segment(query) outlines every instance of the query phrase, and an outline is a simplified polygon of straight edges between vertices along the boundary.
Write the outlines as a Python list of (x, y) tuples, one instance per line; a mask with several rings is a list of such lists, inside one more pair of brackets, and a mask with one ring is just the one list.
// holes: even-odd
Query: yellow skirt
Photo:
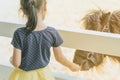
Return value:
[(48, 68), (50, 67), (44, 67), (46, 68), (42, 68), (35, 70), (29, 71), (25, 71), (21, 69), (17, 68), (14, 69), (11, 74), (9, 78), (9, 80), (55, 80), (51, 73), (50, 69)]

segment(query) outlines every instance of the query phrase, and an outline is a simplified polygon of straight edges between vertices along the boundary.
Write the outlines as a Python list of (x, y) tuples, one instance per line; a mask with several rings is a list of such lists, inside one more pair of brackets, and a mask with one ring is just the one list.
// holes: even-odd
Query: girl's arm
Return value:
[(14, 48), (13, 53), (13, 55), (10, 59), (11, 64), (15, 67), (19, 67), (21, 64), (21, 50), (16, 48)]
[(59, 47), (53, 47), (53, 50), (55, 58), (57, 61), (67, 67), (72, 71), (79, 71), (80, 70), (80, 66), (76, 64), (71, 62), (66, 58), (65, 57), (62, 52), (61, 48)]

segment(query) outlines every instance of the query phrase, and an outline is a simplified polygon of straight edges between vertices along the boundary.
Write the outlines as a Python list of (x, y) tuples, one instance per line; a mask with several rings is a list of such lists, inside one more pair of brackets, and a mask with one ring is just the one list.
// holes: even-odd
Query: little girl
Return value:
[(46, 8), (46, 1), (44, 0), (21, 0), (20, 2), (21, 6), (21, 10), (22, 10), (27, 19), (26, 27), (22, 27), (17, 29), (14, 33), (13, 39), (11, 43), (13, 46), (14, 47), (13, 56), (10, 61), (11, 63), (15, 68), (12, 72), (9, 78), (9, 80), (54, 80), (54, 78), (51, 74), (49, 70), (48, 66), (50, 59), (50, 48), (53, 47), (53, 50), (55, 57), (56, 60), (73, 71), (79, 71), (80, 69), (81, 68), (77, 65), (67, 60), (64, 56), (61, 50), (60, 46), (63, 42), (63, 41), (57, 30), (51, 27), (45, 25), (43, 22), (45, 16)]

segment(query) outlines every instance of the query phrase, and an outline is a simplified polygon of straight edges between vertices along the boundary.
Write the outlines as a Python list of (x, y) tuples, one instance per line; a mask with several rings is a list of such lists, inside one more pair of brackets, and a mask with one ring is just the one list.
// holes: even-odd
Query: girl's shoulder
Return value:
[(26, 27), (20, 27), (18, 28), (13, 32), (22, 33), (27, 31)]
[(47, 31), (54, 33), (58, 32), (57, 31), (57, 29), (53, 27), (49, 26), (48, 27)]
[(14, 35), (20, 35), (18, 36), (25, 34), (26, 30), (25, 32), (26, 28), (24, 27), (19, 27), (21, 28), (17, 28), (14, 32)]
[(22, 27), (18, 28), (14, 31), (17, 32), (25, 31), (27, 29), (25, 27)]
[[(48, 32), (53, 34), (53, 35), (57, 33), (58, 33), (56, 28), (49, 26), (45, 29), (40, 31), (32, 31), (35, 32), (39, 32), (37, 33), (41, 32), (40, 33)], [(14, 33), (21, 34), (28, 32), (27, 31), (26, 27), (19, 27), (21, 28), (17, 28), (14, 32)]]

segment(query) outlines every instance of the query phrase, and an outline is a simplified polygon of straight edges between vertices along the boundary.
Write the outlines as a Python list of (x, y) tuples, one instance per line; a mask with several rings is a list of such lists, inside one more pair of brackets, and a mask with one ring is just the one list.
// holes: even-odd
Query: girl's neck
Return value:
[(40, 24), (39, 26), (38, 24), (34, 30), (35, 31), (39, 31), (44, 29), (48, 27), (44, 24)]
[(45, 29), (47, 27), (44, 23), (43, 20), (39, 19), (38, 20), (35, 30), (34, 28), (34, 31), (39, 31)]

